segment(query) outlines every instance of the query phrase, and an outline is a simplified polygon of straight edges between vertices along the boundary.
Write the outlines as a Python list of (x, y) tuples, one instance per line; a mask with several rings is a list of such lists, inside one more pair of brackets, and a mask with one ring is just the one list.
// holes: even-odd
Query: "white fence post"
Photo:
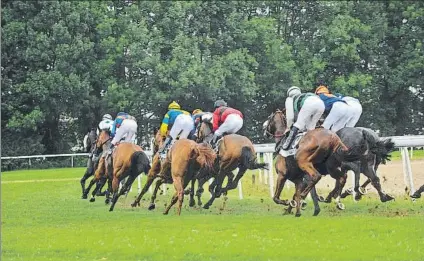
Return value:
[[(262, 169), (258, 169), (259, 172), (258, 175), (259, 184), (263, 184), (262, 175)], [(259, 153), (257, 153), (257, 159), (259, 163), (263, 162), (261, 159), (261, 154)]]
[(399, 150), (401, 150), (402, 159), (403, 163), (404, 174), (404, 178), (406, 186), (409, 187), (410, 193), (411, 196), (415, 191), (413, 183), (412, 172), (411, 166), (410, 163), (409, 155), (407, 147), (403, 147)]
[(238, 182), (239, 197), (239, 199), (243, 199), (243, 195), (242, 186), (241, 178)]
[(71, 156), (71, 166), (73, 169), (74, 165), (74, 158), (75, 157)]
[(269, 180), (270, 196), (273, 197), (274, 193), (274, 179), (273, 162), (273, 154), (271, 153), (267, 153), (268, 155), (268, 162), (267, 160), (269, 171), (268, 176)]

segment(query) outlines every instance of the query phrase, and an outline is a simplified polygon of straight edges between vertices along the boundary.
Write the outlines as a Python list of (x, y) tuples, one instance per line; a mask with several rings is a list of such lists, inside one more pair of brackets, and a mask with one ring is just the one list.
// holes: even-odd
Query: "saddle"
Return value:
[(291, 144), (289, 149), (287, 150), (280, 149), (279, 152), (280, 155), (284, 157), (294, 156), (297, 151), (298, 147), (298, 145), (300, 141), (306, 133), (307, 132), (301, 132), (297, 134), (294, 140)]

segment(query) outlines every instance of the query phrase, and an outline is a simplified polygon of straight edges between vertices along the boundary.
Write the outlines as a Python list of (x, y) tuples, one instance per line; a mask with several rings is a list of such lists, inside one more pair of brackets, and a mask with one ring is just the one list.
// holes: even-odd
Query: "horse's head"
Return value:
[(156, 153), (162, 145), (165, 139), (162, 136), (159, 128), (155, 127), (154, 130), (154, 136), (155, 134), (153, 141), (153, 145), (152, 152), (153, 150), (153, 155), (157, 154)]
[(285, 115), (285, 111), (284, 111), (277, 109), (277, 110), (269, 115), (268, 119), (264, 122), (263, 126), (264, 134), (267, 138), (274, 138), (277, 143), (283, 137), (287, 127), (287, 124)]
[(100, 133), (98, 139), (97, 137), (96, 145), (96, 149), (102, 149), (104, 145), (112, 139), (111, 134), (109, 129), (102, 129)]
[(199, 143), (205, 141), (209, 141), (209, 140), (211, 137), (213, 127), (212, 126), (212, 115), (211, 113), (207, 113), (201, 117), (200, 123), (198, 125), (196, 131), (196, 135), (197, 137), (196, 142)]

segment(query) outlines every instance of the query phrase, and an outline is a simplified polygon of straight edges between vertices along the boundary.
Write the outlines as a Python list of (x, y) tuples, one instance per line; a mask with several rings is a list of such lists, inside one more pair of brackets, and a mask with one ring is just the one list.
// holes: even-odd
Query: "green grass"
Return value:
[[(424, 200), (413, 202), (398, 197), (395, 202), (379, 203), (374, 196), (366, 196), (360, 203), (353, 203), (351, 199), (345, 199), (346, 210), (340, 212), (331, 204), (321, 204), (322, 211), (318, 217), (312, 217), (311, 202), (300, 218), (282, 215), (282, 208), (274, 204), (269, 197), (269, 191), (265, 185), (251, 185), (250, 173), (243, 179), (244, 200), (237, 199), (237, 190), (231, 192), (226, 202), (220, 197), (209, 210), (188, 208), (186, 198), (181, 216), (176, 216), (174, 208), (167, 217), (161, 214), (168, 203), (173, 189), (169, 189), (167, 194), (159, 196), (156, 211), (147, 211), (147, 201), (142, 201), (142, 207), (132, 209), (129, 205), (135, 196), (136, 188), (126, 199), (121, 198), (114, 211), (110, 213), (101, 196), (94, 204), (80, 198), (79, 178), (85, 169), (72, 169), (39, 170), (6, 172), (2, 174), (2, 216), (2, 260), (424, 260)], [(12, 183), (16, 180), (54, 179), (75, 178), (71, 180), (40, 182)], [(288, 198), (293, 191), (287, 189), (282, 197)], [(149, 192), (144, 198), (151, 197)], [(204, 200), (209, 196), (205, 193)]]
[[(420, 160), (424, 159), (424, 150), (413, 150), (413, 153), (412, 160)], [(392, 155), (391, 160), (401, 160), (401, 154), (399, 150), (395, 151), (390, 155)], [(410, 153), (410, 150), (407, 151)]]

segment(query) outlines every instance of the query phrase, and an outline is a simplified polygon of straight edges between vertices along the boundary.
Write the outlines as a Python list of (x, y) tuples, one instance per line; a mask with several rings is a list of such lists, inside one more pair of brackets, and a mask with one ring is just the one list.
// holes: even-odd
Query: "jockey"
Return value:
[[(168, 111), (165, 115), (162, 122), (160, 129), (160, 134), (161, 132), (162, 137), (166, 137), (165, 141), (162, 147), (158, 151), (162, 157), (166, 156), (166, 153), (168, 149), (176, 139), (179, 135), (179, 138), (187, 138), (193, 129), (194, 125), (193, 120), (189, 112), (183, 110), (182, 111), (180, 105), (174, 101), (168, 105)], [(167, 137), (167, 132), (169, 129), (169, 134)]]
[(189, 136), (194, 140), (196, 139), (196, 130), (201, 120), (201, 117), (206, 113), (204, 112), (200, 109), (194, 109), (192, 113), (192, 118), (194, 122), (194, 127), (192, 131), (191, 131)]
[(338, 97), (330, 93), (328, 89), (325, 85), (320, 85), (315, 89), (315, 94), (319, 95), (319, 96), (325, 105), (325, 113), (328, 114), (322, 125), (325, 129), (328, 129), (336, 132), (344, 127), (346, 123), (349, 118), (349, 106), (345, 101)]
[(112, 116), (109, 114), (105, 114), (104, 116), (103, 114), (102, 120), (99, 124), (97, 130), (97, 137), (99, 134), (100, 130), (106, 129), (110, 129), (108, 130), (112, 131), (113, 124), (114, 122)]
[(242, 128), (243, 124), (243, 115), (240, 111), (233, 108), (227, 106), (227, 103), (223, 100), (217, 100), (214, 104), (214, 108), (215, 110), (213, 114), (213, 130), (214, 134), (210, 144), (214, 147), (216, 143), (223, 135), (228, 134), (234, 134)]
[(126, 142), (134, 142), (138, 126), (136, 121), (135, 118), (127, 113), (123, 112), (119, 112), (113, 124), (111, 132), (111, 137), (113, 137), (109, 151), (109, 153), (111, 153), (114, 146), (124, 138), (125, 143)]
[(334, 95), (345, 101), (349, 106), (349, 111), (348, 113), (350, 117), (349, 118), (346, 123), (345, 127), (355, 127), (356, 124), (359, 120), (361, 116), (362, 112), (362, 108), (361, 104), (359, 100), (355, 98), (347, 96), (343, 96), (342, 94), (338, 93)]
[(307, 131), (315, 129), (317, 123), (324, 112), (325, 108), (324, 102), (316, 95), (312, 93), (302, 93), (299, 87), (293, 86), (288, 89), (287, 93), (287, 97), (285, 103), (286, 114), (287, 120), (287, 127), (290, 131), (282, 146), (282, 149), (285, 150), (289, 149), (291, 144), (299, 131)]

